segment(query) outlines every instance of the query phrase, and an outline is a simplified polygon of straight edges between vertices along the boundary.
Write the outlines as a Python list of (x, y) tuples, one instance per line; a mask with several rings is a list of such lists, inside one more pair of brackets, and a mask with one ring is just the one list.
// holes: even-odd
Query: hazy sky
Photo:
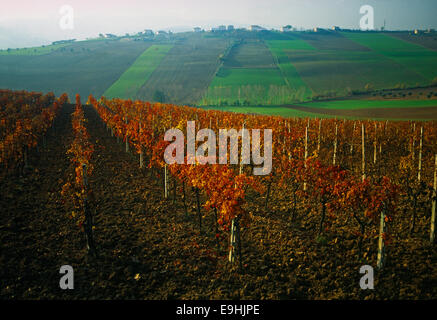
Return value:
[[(110, 0), (1, 0), (0, 9), (0, 48), (41, 44), (43, 42), (73, 38), (82, 39), (96, 36), (100, 33), (110, 33), (121, 34), (135, 32), (147, 29), (170, 29), (178, 31), (196, 26), (207, 28), (221, 24), (233, 24), (237, 26), (247, 26), (257, 24), (272, 28), (278, 28), (283, 25), (290, 24), (297, 27), (310, 28), (315, 26), (328, 27), (335, 25), (346, 28), (359, 28), (360, 15), (359, 10), (362, 5), (373, 5), (375, 14), (375, 27), (380, 28), (386, 18), (387, 28), (392, 30), (422, 28), (437, 28), (437, 0), (431, 0), (231, 0), (124, 0), (120, 1)], [(63, 30), (58, 26), (61, 15), (59, 11), (63, 5), (70, 5), (74, 10), (74, 30)]]

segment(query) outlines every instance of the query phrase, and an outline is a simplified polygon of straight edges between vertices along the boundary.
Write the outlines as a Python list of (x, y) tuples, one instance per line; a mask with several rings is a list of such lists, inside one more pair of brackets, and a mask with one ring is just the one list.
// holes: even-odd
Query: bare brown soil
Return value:
[[(73, 109), (71, 105), (64, 108), (57, 124), (57, 133), (48, 138), (47, 147), (31, 157), (32, 168), (22, 177), (13, 176), (1, 182), (0, 191), (0, 299), (435, 299), (437, 295), (436, 248), (428, 244), (428, 219), (421, 214), (417, 234), (408, 237), (403, 231), (396, 235), (387, 250), (388, 254), (387, 264), (382, 271), (375, 271), (375, 290), (360, 290), (360, 266), (365, 264), (376, 265), (376, 241), (370, 240), (364, 244), (364, 256), (358, 257), (355, 238), (345, 233), (326, 234), (324, 241), (316, 241), (317, 218), (311, 218), (302, 207), (292, 221), (282, 194), (273, 191), (268, 210), (263, 209), (264, 198), (258, 195), (248, 194), (249, 211), (253, 218), (249, 227), (242, 230), (243, 271), (226, 261), (227, 233), (221, 233), (220, 249), (216, 247), (213, 216), (208, 212), (203, 212), (203, 232), (199, 234), (193, 192), (188, 193), (188, 216), (185, 217), (179, 185), (174, 204), (172, 198), (164, 200), (161, 181), (156, 172), (138, 169), (138, 157), (125, 152), (123, 144), (118, 144), (105, 129), (95, 112), (89, 107), (85, 107), (87, 126), (96, 149), (93, 158), (95, 169), (90, 181), (96, 200), (95, 234), (98, 258), (87, 256), (84, 235), (63, 204), (60, 192), (70, 167), (66, 152), (72, 139), (70, 115)], [(75, 289), (64, 291), (59, 288), (59, 267), (66, 264), (73, 266), (75, 273)], [(406, 224), (401, 218), (398, 223)]]

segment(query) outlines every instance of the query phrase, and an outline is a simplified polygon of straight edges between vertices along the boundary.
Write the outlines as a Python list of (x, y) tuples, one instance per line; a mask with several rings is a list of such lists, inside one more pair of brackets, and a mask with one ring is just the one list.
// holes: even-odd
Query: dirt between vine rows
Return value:
[[(436, 249), (428, 244), (425, 228), (412, 237), (397, 237), (387, 249), (388, 255), (387, 265), (383, 271), (375, 271), (375, 290), (361, 290), (359, 268), (365, 264), (376, 265), (376, 240), (366, 244), (365, 257), (357, 258), (355, 239), (342, 232), (333, 236), (326, 235), (325, 241), (315, 241), (316, 220), (306, 219), (304, 211), (300, 210), (298, 219), (291, 221), (279, 194), (274, 193), (268, 212), (263, 211), (263, 196), (248, 194), (249, 210), (253, 217), (250, 227), (242, 230), (243, 271), (227, 262), (227, 232), (217, 251), (212, 215), (204, 210), (203, 233), (199, 234), (193, 193), (188, 192), (189, 216), (185, 217), (179, 188), (176, 201), (164, 200), (161, 181), (149, 169), (139, 170), (137, 156), (126, 153), (123, 146), (107, 132), (91, 107), (85, 107), (88, 128), (96, 148), (94, 157), (95, 169), (90, 181), (96, 200), (95, 234), (99, 257), (88, 257), (83, 234), (63, 205), (60, 193), (70, 165), (65, 153), (72, 139), (70, 115), (74, 107), (68, 104), (59, 116), (56, 135), (50, 135), (45, 149), (31, 157), (32, 168), (23, 178), (11, 177), (2, 183), (0, 190), (1, 213), (0, 218), (0, 259), (0, 299), (433, 299), (437, 297)], [(70, 264), (75, 270), (75, 290), (59, 289), (60, 266)]]

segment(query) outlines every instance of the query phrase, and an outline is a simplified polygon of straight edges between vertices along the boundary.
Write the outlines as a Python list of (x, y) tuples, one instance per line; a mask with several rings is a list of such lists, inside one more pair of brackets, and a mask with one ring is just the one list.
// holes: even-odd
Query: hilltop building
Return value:
[(250, 27), (250, 31), (256, 31), (254, 32), (258, 31), (262, 31), (266, 29), (262, 27), (257, 25), (251, 25)]
[(291, 25), (288, 25), (281, 27), (281, 31), (284, 32), (289, 32), (293, 31), (293, 29)]
[(341, 31), (341, 28), (337, 26), (333, 26), (332, 29), (334, 31), (338, 31), (336, 32)]
[(211, 28), (211, 32), (221, 32), (226, 31), (226, 26), (222, 25), (220, 26)]
[(69, 40), (61, 40), (52, 42), (52, 45), (62, 44), (71, 43), (76, 41), (76, 39), (73, 39)]

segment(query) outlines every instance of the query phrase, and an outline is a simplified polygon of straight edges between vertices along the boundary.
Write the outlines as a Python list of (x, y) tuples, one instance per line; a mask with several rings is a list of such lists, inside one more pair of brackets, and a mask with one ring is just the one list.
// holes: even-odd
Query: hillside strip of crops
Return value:
[(375, 34), (357, 33), (343, 32), (342, 34), (348, 38), (358, 43), (371, 49), (375, 52), (389, 58), (397, 63), (418, 74), (425, 78), (428, 85), (437, 77), (437, 52), (416, 44), (382, 34)]
[(163, 59), (173, 46), (174, 45), (152, 45), (151, 47), (147, 48), (127, 70), (122, 74), (120, 78), (105, 91), (104, 95), (112, 98), (116, 97), (124, 99), (133, 98), (137, 96), (138, 91), (148, 80), (154, 71), (159, 65)]

